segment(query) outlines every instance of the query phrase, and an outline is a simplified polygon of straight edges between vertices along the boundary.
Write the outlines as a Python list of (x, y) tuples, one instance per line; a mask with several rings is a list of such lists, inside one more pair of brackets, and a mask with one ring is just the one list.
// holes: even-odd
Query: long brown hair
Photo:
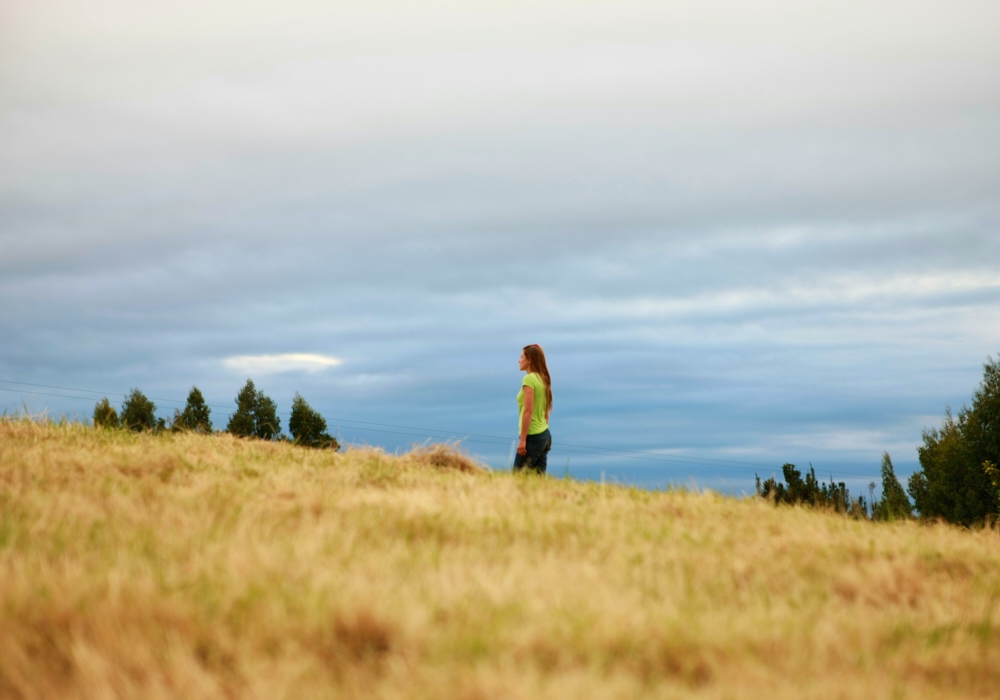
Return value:
[(523, 348), (524, 355), (530, 364), (531, 370), (541, 376), (545, 385), (547, 404), (547, 410), (551, 409), (553, 400), (550, 375), (548, 370), (544, 352), (541, 346), (537, 344), (531, 344)]

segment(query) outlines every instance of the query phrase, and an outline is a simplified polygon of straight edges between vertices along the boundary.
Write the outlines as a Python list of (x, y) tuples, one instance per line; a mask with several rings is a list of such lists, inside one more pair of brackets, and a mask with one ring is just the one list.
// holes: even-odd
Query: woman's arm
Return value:
[(526, 385), (523, 386), (524, 398), (524, 405), (521, 419), (520, 436), (517, 450), (518, 454), (522, 456), (526, 454), (526, 439), (530, 426), (534, 403), (534, 391), (532, 387)]

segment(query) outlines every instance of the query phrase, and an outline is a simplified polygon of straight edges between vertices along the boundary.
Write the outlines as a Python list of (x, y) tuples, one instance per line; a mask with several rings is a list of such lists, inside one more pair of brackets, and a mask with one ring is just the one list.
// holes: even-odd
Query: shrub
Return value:
[(103, 397), (100, 401), (96, 403), (93, 415), (93, 423), (95, 427), (114, 428), (120, 427), (120, 423), (118, 414), (115, 408), (111, 406), (107, 397)]
[(304, 446), (319, 448), (339, 449), (339, 442), (327, 433), (327, 425), (325, 420), (318, 412), (311, 408), (297, 391), (292, 403), (292, 409), (289, 424), (289, 430), (295, 443)]
[(255, 437), (266, 440), (272, 440), (279, 436), (281, 431), (280, 420), (277, 415), (275, 402), (261, 392), (256, 390), (252, 380), (248, 379), (246, 385), (241, 389), (236, 398), (237, 410), (231, 417), (227, 427), (227, 431), (239, 437)]
[(447, 470), (453, 470), (468, 473), (484, 473), (488, 470), (479, 464), (455, 443), (446, 443), (427, 446), (414, 446), (410, 453), (401, 458), (407, 462), (423, 466), (429, 466)]
[(155, 430), (158, 426), (162, 426), (162, 419), (158, 422), (155, 416), (156, 405), (138, 389), (132, 389), (123, 403), (121, 415), (121, 426), (126, 429), (139, 432), (147, 430)]

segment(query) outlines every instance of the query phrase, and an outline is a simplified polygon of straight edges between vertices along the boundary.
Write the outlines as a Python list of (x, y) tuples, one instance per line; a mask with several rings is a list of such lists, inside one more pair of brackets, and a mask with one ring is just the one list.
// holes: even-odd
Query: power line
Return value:
[[(748, 471), (757, 471), (754, 467), (776, 469), (775, 465), (731, 460), (667, 455), (623, 448), (607, 448), (569, 443), (558, 443), (559, 451), (598, 456), (621, 457), (672, 464), (688, 464), (694, 466), (711, 466)], [(333, 417), (329, 420), (334, 423), (357, 423), (361, 425), (348, 425), (343, 427), (370, 432), (448, 439), (458, 435), (464, 436), (461, 441), (505, 447), (510, 441), (509, 437), (416, 427)], [(124, 396), (128, 394), (43, 385), (1, 379), (0, 382), (28, 386), (33, 386), (105, 395)], [(0, 390), (90, 401), (90, 397), (73, 396), (0, 387)], [(869, 474), (839, 470), (834, 472), (841, 475), (874, 478)], [(361, 427), (363, 425), (374, 425), (421, 432), (408, 432)], [(177, 403), (185, 403), (179, 400), (149, 397), (153, 400)], [(205, 405), (223, 410), (222, 406), (207, 404)], [(288, 416), (288, 412), (279, 412), (282, 416)]]
[[(126, 397), (129, 395), (124, 393), (102, 391), (55, 386), (12, 381), (13, 380), (0, 380), (0, 383), (14, 384), (22, 386), (40, 387), (45, 388), (96, 394), (104, 396), (117, 396)], [(154, 397), (147, 397), (154, 401), (156, 401), (185, 404), (184, 400), (167, 399)], [(90, 399), (87, 397), (79, 397), (51, 394), (44, 394), (41, 392), (32, 392), (40, 395), (61, 396), (67, 398)], [(224, 410), (228, 410), (228, 407), (206, 404), (207, 406)]]
[[(692, 464), (703, 463), (714, 466), (728, 464), (767, 468), (776, 468), (771, 464), (713, 458), (705, 458), (680, 455), (676, 456), (646, 451), (623, 448), (613, 448), (567, 443), (560, 443), (560, 448), (571, 447), (586, 450), (595, 450), (616, 456), (620, 456), (624, 453), (647, 456), (663, 461), (679, 461)], [(334, 423), (344, 423), (420, 431), (421, 436), (424, 433), (442, 433), (446, 435), (457, 435), (503, 441), (504, 445), (511, 439), (507, 436), (461, 432), (440, 429), (365, 421), (361, 421), (339, 417), (330, 417), (329, 420)], [(1, 379), (0, 382), (14, 384), (106, 395), (127, 396), (127, 394), (36, 384)], [(56, 396), (77, 399), (88, 399), (84, 397), (69, 396), (58, 394), (48, 394), (41, 392), (31, 392), (41, 395)], [(211, 404), (205, 405), (226, 412), (226, 415), (231, 415), (230, 408)], [(179, 400), (148, 397), (152, 400), (179, 403), (185, 403)], [(393, 431), (375, 431), (384, 433), (406, 434)], [(365, 429), (351, 424), (352, 429), (363, 430)], [(291, 414), (278, 411), (279, 415), (286, 416)]]
[[(596, 456), (620, 457), (671, 464), (686, 464), (694, 466), (726, 468), (757, 472), (757, 468), (776, 470), (780, 468), (772, 464), (711, 458), (691, 457), (680, 455), (664, 455), (660, 453), (622, 448), (609, 448), (569, 443), (557, 443), (559, 451)], [(327, 420), (334, 424), (349, 424), (342, 426), (355, 430), (392, 434), (445, 439), (460, 439), (465, 442), (498, 446), (510, 445), (511, 437), (445, 430), (332, 417)], [(38, 384), (0, 379), (0, 383), (13, 384), (20, 386), (45, 388), (86, 393), (125, 397), (129, 394)], [(0, 391), (91, 401), (92, 397), (78, 396), (0, 387)], [(862, 477), (867, 479), (876, 478), (869, 474), (838, 470), (830, 473), (846, 476)], [(182, 404), (187, 403), (182, 400), (148, 397), (155, 401)], [(218, 409), (228, 416), (232, 415), (230, 408), (211, 404), (205, 406)], [(277, 412), (283, 416), (289, 416), (289, 412)], [(398, 430), (384, 430), (391, 427)], [(380, 426), (375, 428), (361, 426)]]

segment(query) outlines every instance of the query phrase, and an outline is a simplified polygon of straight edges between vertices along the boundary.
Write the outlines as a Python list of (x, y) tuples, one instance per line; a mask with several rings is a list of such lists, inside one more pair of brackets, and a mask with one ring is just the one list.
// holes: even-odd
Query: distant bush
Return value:
[(403, 461), (423, 466), (430, 466), (440, 469), (479, 474), (486, 473), (487, 469), (478, 463), (455, 443), (446, 443), (427, 446), (414, 446), (410, 453), (401, 458)]
[(289, 424), (289, 430), (295, 443), (303, 446), (319, 448), (339, 449), (339, 442), (327, 433), (327, 425), (325, 420), (318, 412), (311, 408), (297, 391), (292, 403), (292, 409)]
[(212, 423), (210, 418), (211, 410), (206, 404), (203, 396), (198, 387), (193, 386), (188, 396), (186, 405), (183, 411), (175, 411), (172, 428), (176, 430), (189, 430), (205, 433), (212, 433)]
[(277, 415), (275, 402), (261, 392), (257, 391), (252, 380), (248, 379), (246, 384), (236, 396), (237, 411), (231, 416), (227, 427), (227, 431), (239, 437), (255, 437), (266, 440), (272, 440), (279, 436), (281, 432), (280, 420)]
[(159, 422), (155, 416), (155, 404), (138, 389), (132, 389), (122, 406), (121, 419), (121, 425), (124, 429), (140, 432), (147, 430), (155, 430), (163, 425), (162, 418)]
[(971, 407), (963, 407), (956, 420), (948, 409), (941, 429), (931, 429), (923, 432), (923, 444), (918, 450), (921, 469), (913, 474), (908, 481), (908, 489), (921, 518), (940, 518), (953, 523), (967, 526), (981, 524), (996, 518), (1000, 509), (1000, 399), (1000, 359), (989, 358), (984, 367), (984, 377), (974, 394)]
[(120, 427), (120, 423), (118, 414), (115, 408), (111, 406), (107, 397), (103, 397), (100, 401), (96, 403), (93, 415), (93, 423), (95, 427), (114, 428)]
[(816, 477), (815, 470), (811, 467), (804, 479), (794, 464), (786, 463), (782, 468), (785, 484), (778, 482), (772, 477), (763, 482), (757, 476), (756, 481), (756, 490), (759, 497), (772, 500), (776, 503), (799, 504), (832, 510), (857, 518), (868, 518), (868, 510), (863, 496), (854, 499), (843, 482), (834, 483), (832, 479), (828, 485), (820, 483)]

